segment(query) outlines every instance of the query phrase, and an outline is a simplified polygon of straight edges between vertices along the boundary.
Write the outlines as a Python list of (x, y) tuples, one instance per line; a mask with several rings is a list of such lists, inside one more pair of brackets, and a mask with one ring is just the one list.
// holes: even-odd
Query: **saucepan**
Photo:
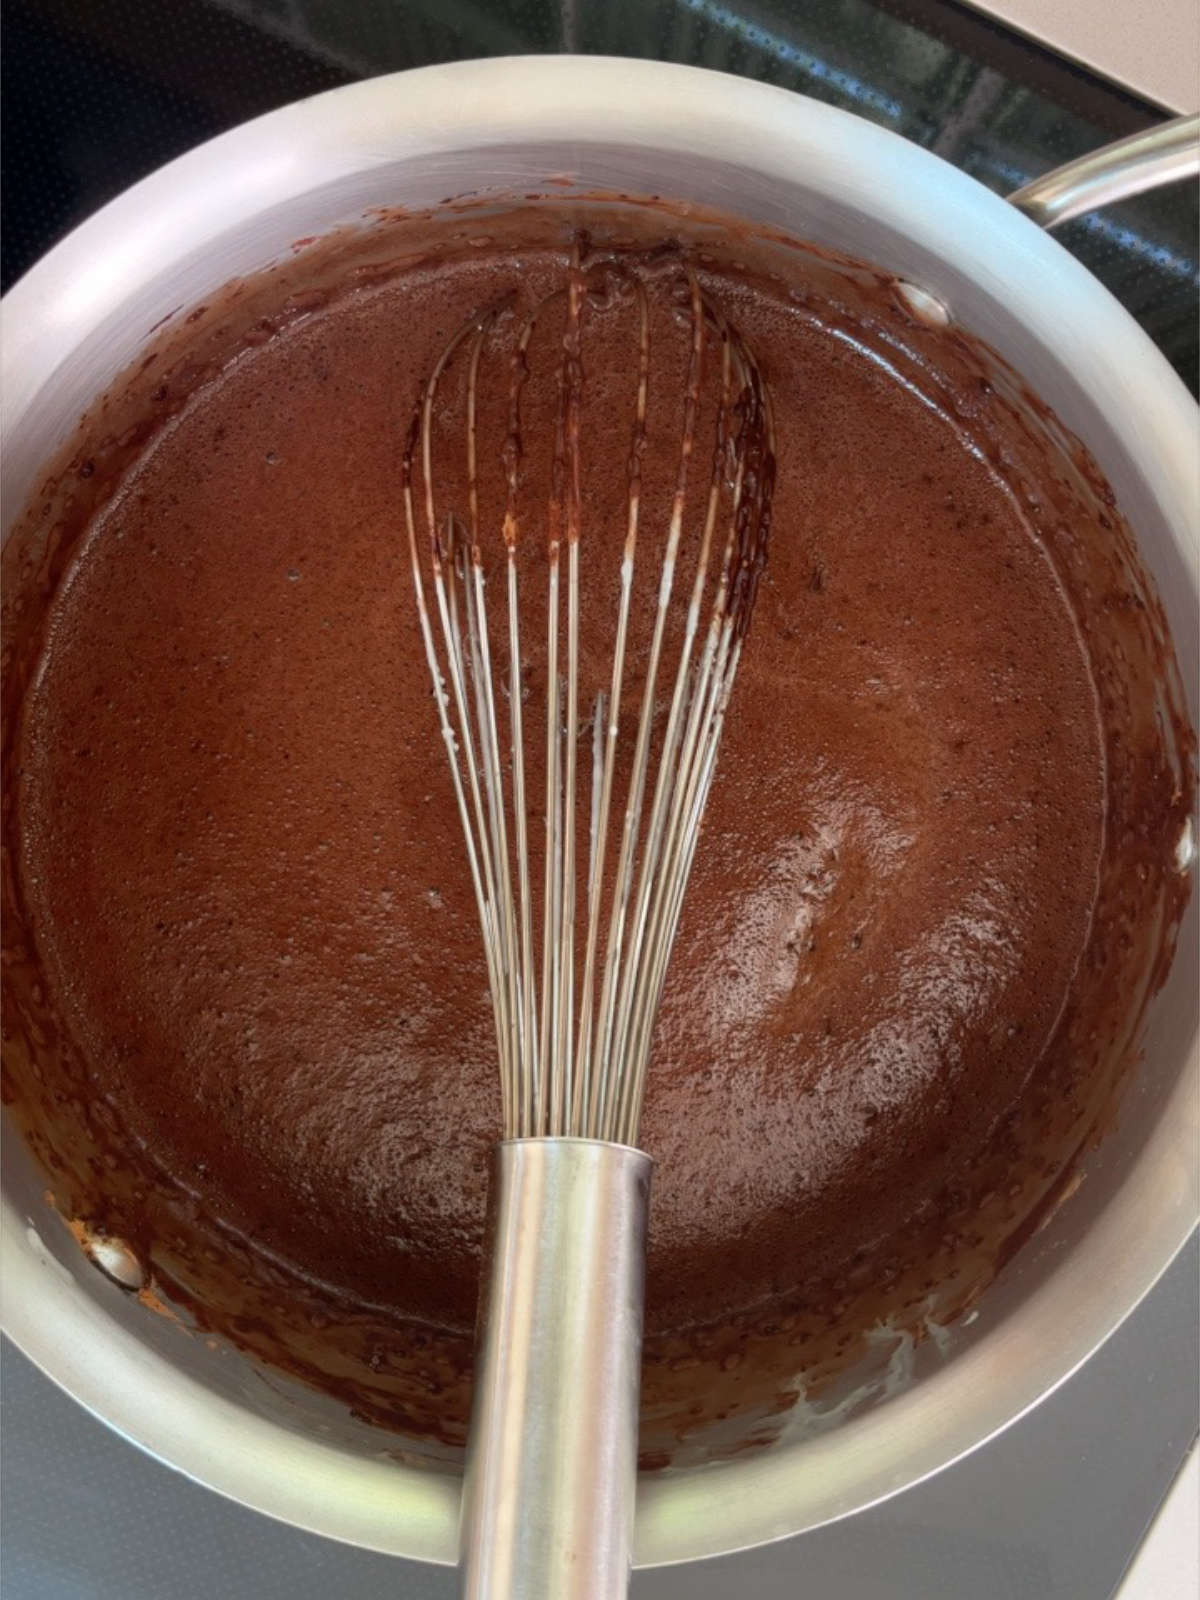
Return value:
[[(1197, 683), (1200, 477), (1196, 407), (1161, 355), (1107, 291), (1032, 219), (936, 157), (856, 117), (772, 87), (676, 65), (591, 58), (549, 57), (460, 63), (366, 81), (266, 116), (186, 155), (113, 202), (54, 249), (8, 295), (3, 315), (4, 483), (11, 518), (87, 403), (127, 366), (161, 318), (288, 251), (293, 241), (361, 220), (375, 206), (423, 208), (468, 192), (599, 191), (659, 195), (739, 215), (884, 266), (995, 348), (1089, 448), (1111, 484), (1164, 600), (1186, 684)], [(1197, 1218), (1197, 907), (1193, 900), (1172, 974), (1153, 1006), (1142, 1043), (1144, 1059), (1113, 1134), (1089, 1159), (1082, 1189), (1003, 1271), (971, 1322), (907, 1385), (828, 1430), (716, 1465), (642, 1478), (635, 1549), (640, 1564), (670, 1563), (750, 1546), (850, 1514), (948, 1465), (1014, 1420), (1066, 1378), (1138, 1304), (1184, 1242)], [(299, 1526), (370, 1548), (443, 1563), (454, 1559), (460, 1480), (404, 1459), (392, 1439), (145, 1310), (83, 1257), (46, 1201), (42, 1179), (14, 1138), (4, 1163), (3, 1312), (9, 1335), (51, 1378), (116, 1429), (174, 1467), (240, 1502)], [(1015, 198), (1043, 224), (1194, 165), (1195, 130), (1167, 126), (1149, 152), (1140, 144)], [(1189, 868), (1188, 836), (1179, 841), (1179, 867)]]

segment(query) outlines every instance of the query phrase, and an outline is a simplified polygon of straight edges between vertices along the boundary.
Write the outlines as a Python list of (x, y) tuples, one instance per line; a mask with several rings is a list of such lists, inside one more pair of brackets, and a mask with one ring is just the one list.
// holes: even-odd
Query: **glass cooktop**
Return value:
[[(358, 78), (453, 59), (521, 53), (580, 51), (682, 61), (762, 79), (854, 111), (938, 153), (999, 192), (1010, 191), (1046, 169), (1161, 119), (1166, 113), (950, 0), (349, 0), (6, 0), (2, 91), (4, 189), (2, 270), (5, 287), (74, 224), (138, 178), (204, 139), (279, 105)], [(1195, 392), (1198, 360), (1197, 185), (1186, 183), (1070, 224), (1058, 234), (1142, 323)]]
[[(360, 78), (426, 63), (489, 55), (573, 51), (677, 60), (760, 78), (856, 112), (931, 149), (1003, 194), (1054, 165), (1164, 118), (1165, 111), (947, 0), (309, 0), (7, 0), (1, 73), (4, 195), (1, 273), (5, 288), (78, 221), (133, 182), (200, 141), (281, 104)], [(1142, 1308), (1087, 1366), (1045, 1404), (957, 1468), (852, 1521), (723, 1561), (638, 1576), (634, 1600), (698, 1600), (744, 1594), (771, 1600), (803, 1594), (861, 1600), (955, 1594), (981, 1600), (1103, 1600), (1112, 1593), (1196, 1431), (1195, 1241)], [(182, 1480), (102, 1428), (5, 1346), (3, 1586), (11, 1600), (246, 1600), (369, 1599), (442, 1600), (455, 1592), (452, 1573), (353, 1551), (266, 1521)], [(1195, 393), (1198, 373), (1198, 186), (1188, 184), (1121, 204), (1058, 234), (1139, 320)]]

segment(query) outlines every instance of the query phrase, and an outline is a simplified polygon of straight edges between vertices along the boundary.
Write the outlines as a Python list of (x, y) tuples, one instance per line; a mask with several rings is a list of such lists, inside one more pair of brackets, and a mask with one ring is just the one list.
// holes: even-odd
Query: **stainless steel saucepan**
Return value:
[[(931, 154), (858, 118), (772, 87), (680, 66), (598, 58), (545, 57), (452, 64), (363, 82), (270, 115), (206, 144), (130, 190), (64, 240), (12, 290), (3, 307), (4, 484), (10, 518), (88, 402), (127, 366), (161, 317), (287, 252), (293, 240), (361, 219), (370, 206), (427, 207), (467, 191), (527, 192), (566, 176), (581, 190), (657, 194), (735, 213), (882, 265), (919, 287), (1003, 355), (1094, 453), (1137, 535), (1168, 612), (1186, 683), (1196, 686), (1200, 499), (1196, 405), (1150, 341), (1105, 289), (1039, 226), (1194, 165), (1195, 127), (1169, 126), (1153, 138), (1014, 197), (1029, 217)], [(935, 1368), (833, 1430), (723, 1464), (642, 1481), (635, 1552), (642, 1565), (679, 1561), (753, 1545), (853, 1512), (944, 1467), (1019, 1416), (1071, 1373), (1139, 1302), (1188, 1236), (1197, 1215), (1197, 906), (1193, 902), (1172, 976), (1155, 1003), (1144, 1040), (1145, 1062), (1116, 1132), (1093, 1159), (1083, 1189), (1009, 1266)], [(3, 1304), (7, 1332), (47, 1374), (109, 1424), (165, 1461), (238, 1501), (305, 1528), (378, 1550), (447, 1563), (455, 1558), (459, 1480), (384, 1457), (388, 1439), (333, 1407), (150, 1315), (86, 1261), (44, 1199), (44, 1184), (14, 1138), (4, 1159)]]

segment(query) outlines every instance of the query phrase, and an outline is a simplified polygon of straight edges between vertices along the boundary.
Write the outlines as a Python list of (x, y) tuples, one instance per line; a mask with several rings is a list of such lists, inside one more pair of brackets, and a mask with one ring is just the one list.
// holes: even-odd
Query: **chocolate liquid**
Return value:
[[(399, 450), (419, 383), (466, 314), (513, 292), (517, 309), (563, 283), (568, 213), (544, 209), (450, 227), (417, 250), (393, 221), (386, 248), (336, 240), (214, 300), (91, 415), (8, 546), (11, 1097), (69, 1214), (125, 1239), (203, 1322), (403, 1429), (462, 1437), (489, 1154), (500, 1117), (493, 1034), (477, 917), (412, 601), (399, 494)], [(1180, 891), (1169, 862), (1185, 804), (1153, 693), (1168, 646), (1148, 583), (1096, 469), (1000, 365), (962, 333), (922, 328), (885, 278), (867, 268), (652, 219), (599, 222), (651, 285), (655, 334), (646, 468), (646, 561), (661, 536), (677, 445), (682, 354), (671, 289), (676, 258), (639, 250), (651, 227), (670, 227), (759, 358), (775, 407), (779, 462), (771, 556), (740, 674), (656, 1035), (642, 1135), (656, 1161), (648, 1268), (646, 1405), (651, 1448), (714, 1416), (770, 1405), (799, 1371), (815, 1383), (853, 1358), (872, 1319), (961, 1310), (1054, 1194), (1119, 1078), (1144, 997), (1162, 976)], [(600, 305), (585, 322), (583, 635), (586, 672), (607, 677), (623, 522), (633, 365), (629, 308)], [(527, 577), (533, 594), (557, 364), (549, 330), (534, 353), (527, 403)], [(526, 740), (543, 743), (545, 683), (538, 600), (529, 600)], [(480, 438), (503, 442), (507, 380), (484, 378)], [(484, 466), (484, 518), (502, 575), (499, 460)], [(449, 378), (441, 427), (449, 449), (460, 392)]]

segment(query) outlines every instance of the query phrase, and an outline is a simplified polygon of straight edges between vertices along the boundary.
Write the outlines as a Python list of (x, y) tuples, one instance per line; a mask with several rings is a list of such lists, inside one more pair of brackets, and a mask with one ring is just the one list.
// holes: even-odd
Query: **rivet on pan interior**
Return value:
[(1175, 864), (1178, 871), (1182, 873), (1188, 871), (1196, 860), (1196, 841), (1192, 820), (1190, 816), (1185, 822), (1180, 832), (1175, 848)]
[(84, 1249), (90, 1260), (107, 1276), (124, 1289), (137, 1290), (144, 1286), (145, 1274), (141, 1261), (131, 1247), (120, 1239), (101, 1236), (91, 1236), (84, 1242)]
[(909, 311), (921, 321), (932, 327), (946, 327), (952, 318), (947, 304), (930, 292), (906, 280), (897, 280), (895, 286), (896, 292)]

